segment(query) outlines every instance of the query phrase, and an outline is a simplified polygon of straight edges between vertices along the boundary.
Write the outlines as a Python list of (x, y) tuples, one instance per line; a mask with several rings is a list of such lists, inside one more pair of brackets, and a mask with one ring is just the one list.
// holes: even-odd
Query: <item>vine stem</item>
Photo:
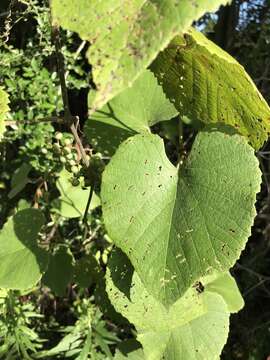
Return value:
[(83, 242), (85, 242), (89, 228), (88, 225), (88, 220), (87, 218), (91, 202), (93, 195), (94, 190), (94, 186), (92, 185), (90, 188), (89, 194), (86, 206), (84, 213), (83, 220), (83, 224), (85, 225), (84, 232)]
[(5, 120), (5, 125), (10, 126), (15, 126), (19, 124), (29, 124), (29, 125), (37, 123), (46, 122), (52, 122), (61, 124), (65, 123), (65, 119), (60, 117), (54, 116), (50, 117), (46, 117), (37, 119), (31, 119), (33, 120), (28, 119), (16, 121), (12, 120)]
[(86, 167), (89, 167), (89, 161), (76, 128), (75, 123), (78, 123), (78, 117), (72, 116), (69, 103), (68, 94), (66, 83), (66, 74), (65, 69), (64, 58), (61, 50), (60, 33), (59, 26), (52, 24), (52, 37), (56, 52), (57, 65), (58, 75), (60, 83), (62, 99), (64, 108), (64, 117), (65, 123), (69, 126), (71, 131), (80, 151), (82, 160)]

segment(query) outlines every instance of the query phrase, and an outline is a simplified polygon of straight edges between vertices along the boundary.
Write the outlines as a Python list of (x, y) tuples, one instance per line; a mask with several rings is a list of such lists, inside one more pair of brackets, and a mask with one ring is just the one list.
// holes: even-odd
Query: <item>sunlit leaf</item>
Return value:
[(131, 88), (126, 89), (107, 104), (93, 114), (86, 124), (85, 131), (89, 141), (97, 150), (110, 155), (115, 152), (120, 143), (128, 137), (140, 132), (149, 132), (151, 126), (161, 121), (169, 120), (179, 113), (174, 106), (164, 95), (162, 87), (158, 85), (157, 79), (149, 70), (145, 70), (134, 83)]
[(233, 126), (239, 133), (248, 138), (253, 147), (257, 149), (261, 147), (270, 134), (270, 108), (243, 67), (232, 57), (194, 29), (190, 30), (184, 37), (176, 37), (165, 51), (160, 54), (152, 66), (152, 69), (155, 73), (166, 94), (171, 100), (182, 115), (186, 115), (193, 120), (205, 123), (222, 123)]
[(93, 78), (98, 91), (92, 105), (93, 110), (99, 109), (106, 103), (125, 88), (131, 85), (140, 74), (169, 43), (174, 36), (188, 28), (194, 21), (208, 11), (214, 11), (222, 4), (227, 4), (227, 0), (157, 0), (81, 0), (52, 0), (52, 12), (55, 24), (59, 24), (64, 28), (78, 33), (82, 39), (88, 40), (91, 44), (87, 56), (90, 63), (93, 67)]
[(8, 95), (1, 87), (0, 89), (0, 138), (1, 138), (5, 130), (5, 118), (6, 114), (9, 110), (9, 105), (8, 107), (9, 102)]
[[(107, 274), (107, 291), (112, 302), (116, 309), (131, 322), (135, 325), (137, 332), (137, 338), (143, 346), (144, 353), (147, 360), (156, 360), (163, 359), (167, 360), (188, 359), (217, 360), (226, 341), (229, 328), (230, 301), (224, 299), (220, 293), (214, 291), (211, 287), (211, 281), (201, 278), (200, 290), (195, 286), (189, 288), (180, 299), (169, 307), (165, 307), (146, 290), (138, 275), (133, 270), (127, 258), (123, 253), (116, 251), (110, 259)], [(231, 280), (223, 285), (232, 297), (240, 295), (233, 279), (226, 275)], [(222, 283), (217, 274), (211, 278), (216, 280)]]
[(129, 257), (136, 271), (151, 294), (165, 304), (173, 303), (200, 277), (215, 271), (227, 271), (237, 260), (249, 237), (255, 214), (256, 193), (260, 190), (261, 175), (254, 151), (240, 135), (231, 136), (217, 131), (200, 133), (195, 140), (191, 153), (183, 166), (177, 167), (171, 164), (166, 156), (162, 139), (155, 135), (149, 134), (132, 136), (122, 144), (104, 171), (102, 185), (102, 201), (105, 224), (110, 237)]

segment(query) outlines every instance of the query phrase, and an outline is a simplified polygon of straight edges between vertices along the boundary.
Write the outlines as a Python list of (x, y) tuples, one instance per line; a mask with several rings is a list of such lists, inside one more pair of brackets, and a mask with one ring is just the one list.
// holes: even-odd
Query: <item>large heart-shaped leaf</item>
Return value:
[(9, 102), (8, 95), (4, 90), (0, 88), (0, 139), (5, 130), (5, 116), (6, 114), (9, 110), (9, 105), (8, 107)]
[(19, 212), (7, 221), (0, 233), (0, 287), (4, 288), (24, 290), (31, 288), (38, 282), (46, 268), (48, 260), (48, 256), (47, 252), (40, 248), (37, 243), (37, 236), (44, 222), (44, 216), (38, 209), (26, 209)]
[(169, 120), (179, 113), (174, 106), (165, 96), (162, 88), (158, 83), (154, 75), (149, 70), (145, 70), (134, 83), (131, 88), (128, 88), (115, 97), (107, 104), (93, 114), (86, 124), (85, 131), (89, 141), (92, 144), (101, 152), (111, 155), (124, 139), (137, 133), (145, 132), (149, 132), (151, 126), (161, 121)]
[(270, 109), (253, 82), (242, 66), (232, 57), (194, 29), (190, 30), (184, 37), (176, 37), (165, 51), (160, 54), (152, 65), (152, 69), (155, 73), (166, 94), (171, 100), (182, 115), (185, 115), (192, 119), (201, 121), (205, 123), (223, 123), (233, 126), (238, 132), (247, 137), (256, 149), (260, 148), (270, 134)]
[(92, 106), (94, 110), (99, 109), (112, 98), (125, 88), (129, 86), (154, 59), (160, 50), (164, 49), (175, 35), (185, 30), (198, 18), (208, 11), (215, 11), (219, 5), (229, 2), (225, 0), (133, 0), (52, 0), (52, 11), (54, 22), (59, 24), (65, 28), (79, 33), (82, 38), (89, 41), (91, 45), (88, 51), (88, 58), (93, 67), (93, 78), (98, 90)]
[[(132, 267), (127, 258), (123, 253), (115, 251), (110, 259), (106, 276), (107, 280), (106, 288), (112, 303), (119, 312), (135, 325), (138, 333), (137, 339), (142, 343), (146, 360), (157, 360), (161, 359), (172, 360), (184, 359), (205, 360), (211, 360), (218, 359), (221, 351), (226, 341), (229, 328), (229, 317), (230, 309), (234, 312), (239, 311), (244, 304), (235, 283), (229, 274), (222, 274), (220, 279), (218, 275), (212, 275), (211, 279), (202, 278), (199, 287), (192, 287), (175, 303), (167, 309), (146, 290), (137, 273), (133, 271)], [(210, 286), (214, 280), (224, 286), (227, 296), (223, 297), (221, 292)], [(235, 299), (232, 303), (231, 298)]]
[(166, 156), (162, 139), (153, 134), (137, 135), (128, 139), (121, 145), (104, 172), (102, 184), (102, 199), (105, 224), (111, 238), (128, 256), (149, 292), (165, 304), (170, 304), (176, 301), (185, 291), (192, 284), (200, 277), (210, 273), (215, 269), (219, 271), (227, 271), (237, 260), (250, 234), (250, 229), (256, 212), (254, 206), (256, 195), (260, 188), (261, 175), (254, 151), (240, 135), (231, 136), (215, 131), (201, 133), (197, 136), (190, 155), (183, 167), (178, 168), (172, 165)]

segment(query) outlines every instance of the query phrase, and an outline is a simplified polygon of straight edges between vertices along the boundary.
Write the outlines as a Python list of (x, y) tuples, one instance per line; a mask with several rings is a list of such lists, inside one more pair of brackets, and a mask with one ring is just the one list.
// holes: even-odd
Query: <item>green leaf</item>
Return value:
[(179, 32), (186, 31), (193, 21), (199, 18), (207, 11), (214, 11), (222, 4), (227, 4), (227, 0), (184, 0), (180, 2), (176, 0), (95, 0), (91, 1), (87, 0), (52, 0), (52, 13), (55, 24), (59, 24), (64, 28), (78, 33), (82, 39), (88, 40), (91, 44), (87, 56), (89, 61), (93, 67), (93, 78), (98, 91), (92, 105), (93, 110), (99, 109), (117, 94), (131, 85), (140, 74), (169, 43)]
[(87, 122), (85, 129), (88, 140), (91, 144), (96, 145), (97, 150), (109, 155), (112, 155), (123, 140), (137, 133), (145, 132), (149, 132), (151, 126), (161, 121), (169, 120), (179, 113), (174, 106), (165, 96), (161, 86), (159, 86), (155, 77), (149, 70), (145, 70), (134, 83), (131, 88), (126, 89), (117, 96), (109, 103), (102, 107), (102, 109), (95, 112)]
[(162, 87), (158, 85), (157, 79), (149, 70), (145, 70), (134, 83), (131, 88), (128, 88), (115, 97), (111, 102), (102, 107), (102, 109), (95, 112), (87, 122), (85, 129), (88, 139), (91, 144), (96, 145), (97, 150), (110, 155), (114, 152), (123, 140), (137, 133), (145, 132), (149, 132), (151, 126), (161, 121), (169, 120), (179, 113), (174, 106), (164, 95)]
[[(52, 202), (53, 210), (59, 214), (64, 217), (70, 218), (74, 218), (83, 216), (85, 211), (88, 199), (90, 188), (82, 188), (83, 178), (79, 178), (80, 182), (78, 186), (73, 186), (71, 180), (71, 175), (67, 170), (62, 170), (57, 181), (57, 187), (60, 193), (60, 197)], [(100, 205), (100, 199), (94, 192), (93, 194), (90, 206), (90, 210), (94, 209)]]
[(6, 114), (9, 110), (9, 105), (8, 107), (9, 102), (8, 95), (1, 87), (0, 89), (0, 138), (1, 138), (5, 130), (5, 116)]
[(48, 256), (47, 252), (40, 248), (37, 243), (38, 234), (44, 223), (44, 216), (38, 209), (26, 209), (18, 212), (7, 221), (0, 233), (0, 287), (11, 289), (25, 290), (34, 286), (40, 279), (47, 266)]
[(220, 294), (223, 298), (227, 304), (230, 313), (235, 313), (241, 310), (244, 306), (244, 302), (242, 297), (238, 290), (237, 286), (235, 282), (228, 272), (223, 274), (220, 274), (218, 278), (212, 275), (205, 277), (205, 283), (209, 284), (208, 286), (208, 290)]
[(8, 196), (10, 199), (14, 197), (25, 188), (29, 181), (28, 175), (31, 170), (31, 165), (27, 163), (23, 163), (18, 169), (16, 169), (12, 177), (11, 184), (11, 190), (8, 195)]
[(102, 275), (101, 270), (101, 268), (96, 259), (92, 254), (83, 257), (77, 261), (75, 266), (74, 273), (74, 282), (75, 282), (81, 287), (86, 288), (91, 286), (92, 284), (97, 282), (101, 280)]
[(56, 295), (60, 296), (64, 296), (66, 291), (67, 286), (72, 279), (73, 274), (74, 270), (74, 264), (75, 260), (69, 248), (63, 245), (55, 251), (55, 253), (50, 256), (48, 268), (45, 274), (42, 279), (42, 282), (52, 290)]
[[(115, 251), (110, 259), (106, 273), (107, 283), (106, 288), (112, 303), (119, 312), (134, 324), (138, 333), (137, 338), (142, 344), (146, 360), (155, 360), (164, 359), (168, 360), (185, 359), (196, 359), (211, 360), (218, 359), (226, 340), (229, 329), (229, 311), (226, 300), (218, 293), (210, 289), (211, 283), (207, 283), (204, 278), (200, 278), (202, 290), (198, 291), (195, 286), (189, 288), (179, 300), (167, 308), (158, 301), (146, 290), (137, 273), (133, 271), (132, 267), (127, 258), (121, 251)], [(238, 297), (239, 293), (233, 279), (230, 277), (230, 282), (226, 283), (227, 291)], [(223, 283), (216, 274), (217, 282)]]
[(101, 195), (105, 225), (109, 235), (114, 241), (129, 257), (136, 271), (150, 293), (165, 304), (170, 304), (177, 300), (199, 277), (207, 275), (214, 270), (227, 271), (237, 260), (249, 236), (256, 212), (254, 206), (256, 199), (256, 193), (260, 190), (261, 174), (254, 151), (240, 135), (231, 136), (216, 131), (200, 133), (195, 140), (191, 153), (183, 166), (179, 168), (172, 165), (166, 156), (162, 139), (153, 134), (137, 135), (126, 140), (120, 147), (104, 171)]
[(152, 69), (158, 78), (166, 94), (171, 100), (182, 115), (186, 115), (195, 121), (201, 121), (205, 123), (223, 123), (233, 126), (239, 133), (248, 138), (253, 147), (257, 149), (261, 147), (270, 134), (270, 109), (266, 102), (245, 70), (237, 61), (196, 30), (191, 29), (184, 37), (176, 37), (165, 51), (160, 54), (152, 65)]

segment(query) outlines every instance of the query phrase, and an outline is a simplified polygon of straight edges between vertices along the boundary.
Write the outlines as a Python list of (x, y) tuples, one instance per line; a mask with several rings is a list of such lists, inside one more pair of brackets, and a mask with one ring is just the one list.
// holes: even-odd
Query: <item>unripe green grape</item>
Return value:
[(71, 148), (66, 146), (65, 146), (63, 150), (65, 154), (70, 154), (71, 152)]
[(53, 146), (53, 150), (57, 152), (60, 152), (60, 145), (58, 143), (54, 143)]
[(55, 138), (58, 140), (61, 140), (63, 136), (64, 135), (60, 132), (58, 132), (55, 134)]
[(65, 139), (64, 141), (64, 145), (67, 146), (71, 145), (72, 143), (73, 142), (69, 139)]
[(47, 154), (48, 152), (49, 151), (45, 148), (42, 148), (41, 151), (42, 154)]
[(79, 168), (76, 166), (72, 166), (71, 168), (71, 172), (75, 174), (79, 172)]
[(69, 163), (70, 166), (75, 166), (76, 164), (77, 163), (73, 160), (70, 160)]
[(66, 163), (66, 158), (64, 156), (60, 156), (60, 162), (64, 164)]
[(72, 160), (74, 158), (74, 154), (70, 153), (66, 155), (66, 157), (68, 160)]

